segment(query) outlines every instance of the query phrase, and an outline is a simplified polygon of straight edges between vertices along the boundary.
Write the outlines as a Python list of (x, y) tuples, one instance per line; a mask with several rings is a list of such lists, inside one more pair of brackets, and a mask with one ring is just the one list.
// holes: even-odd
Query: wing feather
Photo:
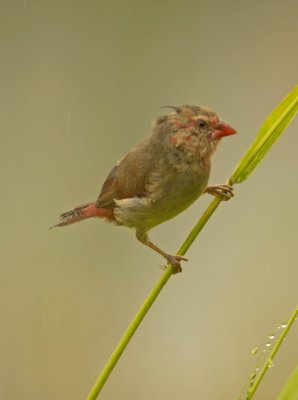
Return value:
[(109, 174), (104, 183), (96, 203), (97, 207), (115, 208), (114, 199), (121, 199), (146, 196), (146, 187), (148, 183), (150, 172), (153, 168), (151, 158), (145, 156), (151, 152), (145, 150), (148, 146), (148, 142), (146, 141), (138, 146), (119, 161)]

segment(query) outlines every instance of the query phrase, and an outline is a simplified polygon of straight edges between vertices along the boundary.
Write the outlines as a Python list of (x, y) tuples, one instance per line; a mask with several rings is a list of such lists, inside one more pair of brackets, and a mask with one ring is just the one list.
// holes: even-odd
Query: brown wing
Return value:
[(112, 169), (104, 183), (100, 194), (96, 203), (97, 207), (114, 208), (114, 199), (121, 199), (135, 197), (142, 197), (146, 195), (146, 185), (148, 181), (148, 176), (152, 167), (151, 160), (148, 159), (146, 155), (146, 143), (144, 143), (129, 153)]

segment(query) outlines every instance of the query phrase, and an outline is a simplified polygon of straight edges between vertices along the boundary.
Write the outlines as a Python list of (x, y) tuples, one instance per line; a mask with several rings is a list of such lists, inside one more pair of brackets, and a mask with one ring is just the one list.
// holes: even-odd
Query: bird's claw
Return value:
[(178, 255), (173, 255), (167, 254), (166, 258), (169, 264), (170, 263), (173, 267), (173, 274), (175, 274), (183, 271), (182, 270), (182, 269), (180, 261), (188, 261), (188, 259), (182, 256)]
[(234, 198), (233, 187), (225, 184), (221, 185), (219, 185), (211, 186), (207, 187), (206, 192), (215, 196), (219, 196), (223, 198), (221, 199), (224, 201), (230, 200), (233, 196)]

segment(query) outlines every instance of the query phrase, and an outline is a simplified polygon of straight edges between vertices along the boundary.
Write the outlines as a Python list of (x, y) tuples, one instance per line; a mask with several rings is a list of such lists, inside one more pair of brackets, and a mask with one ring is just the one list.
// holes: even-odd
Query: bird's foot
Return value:
[(228, 185), (222, 184), (224, 185), (220, 185), (208, 186), (205, 190), (205, 192), (213, 195), (222, 197), (222, 200), (225, 201), (230, 200), (233, 196), (234, 198), (233, 187)]
[(167, 254), (165, 257), (169, 263), (173, 266), (173, 274), (175, 274), (183, 271), (182, 270), (182, 269), (180, 261), (188, 261), (188, 259), (182, 256), (178, 255), (173, 255)]

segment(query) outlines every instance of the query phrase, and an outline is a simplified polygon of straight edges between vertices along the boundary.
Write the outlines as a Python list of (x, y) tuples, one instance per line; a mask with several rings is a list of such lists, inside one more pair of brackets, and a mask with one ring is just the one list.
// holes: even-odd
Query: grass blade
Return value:
[[(296, 114), (298, 106), (298, 86), (296, 86), (272, 113), (271, 113), (262, 126), (255, 140), (249, 149), (242, 158), (231, 176), (226, 184), (240, 183), (247, 178), (269, 150), (273, 144)], [(126, 330), (88, 395), (86, 400), (95, 400), (106, 382), (119, 359), (129, 343), (132, 337), (163, 288), (173, 273), (173, 267), (168, 263), (167, 267), (152, 290), (149, 294)], [(222, 200), (218, 195), (210, 204), (183, 243), (176, 254), (184, 255), (203, 228)], [(251, 393), (252, 396), (266, 371), (264, 370), (261, 377), (257, 379)], [(281, 343), (280, 342), (271, 357), (273, 358), (277, 350)]]
[(298, 366), (297, 366), (285, 384), (281, 392), (277, 398), (277, 400), (297, 400), (298, 398)]
[(298, 316), (298, 306), (290, 316), (289, 320), (285, 323), (285, 327), (283, 331), (279, 337), (271, 351), (268, 355), (266, 360), (263, 366), (255, 377), (251, 380), (249, 388), (248, 388), (246, 400), (251, 400), (264, 377), (267, 371), (273, 364), (273, 360), (276, 355), (286, 336), (296, 320)]
[(295, 116), (298, 110), (298, 84), (269, 115), (261, 127), (253, 143), (237, 165), (229, 180), (231, 184), (240, 183), (247, 179), (256, 167), (262, 160), (272, 146), (283, 132), (287, 126)]

